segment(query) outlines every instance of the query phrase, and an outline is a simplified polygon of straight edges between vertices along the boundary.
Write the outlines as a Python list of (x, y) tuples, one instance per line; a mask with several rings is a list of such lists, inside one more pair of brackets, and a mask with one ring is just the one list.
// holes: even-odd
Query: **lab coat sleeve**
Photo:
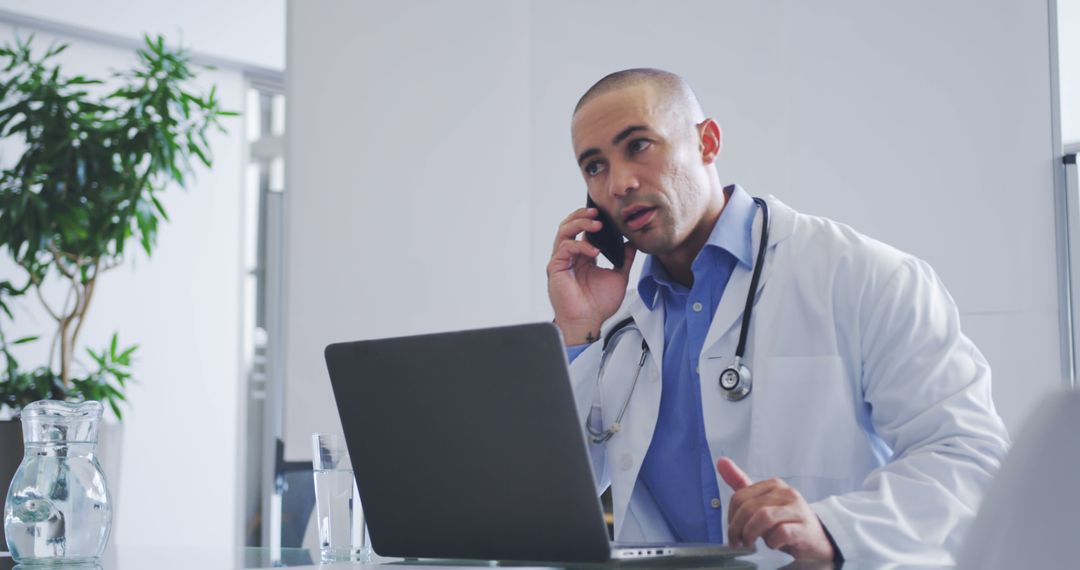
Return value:
[[(594, 398), (597, 382), (597, 376), (602, 356), (602, 342), (595, 342), (574, 359), (570, 366), (570, 376), (579, 418), (579, 423), (582, 427), (586, 439), (598, 495), (602, 493), (610, 484), (610, 476), (607, 466), (605, 445), (592, 443), (588, 438), (589, 434), (585, 424), (589, 417), (590, 408), (594, 405), (600, 405)], [(600, 414), (596, 413), (594, 419), (599, 420)]]
[(870, 424), (894, 453), (888, 463), (870, 473), (858, 491), (826, 498), (811, 505), (846, 559), (884, 559), (920, 564), (952, 564), (969, 529), (985, 490), (1008, 448), (1008, 434), (991, 401), (991, 373), (988, 363), (970, 339), (961, 332), (957, 307), (931, 268), (919, 259), (907, 258), (879, 283), (868, 277), (858, 304), (858, 332), (862, 362), (861, 385), (863, 398), (870, 409)]

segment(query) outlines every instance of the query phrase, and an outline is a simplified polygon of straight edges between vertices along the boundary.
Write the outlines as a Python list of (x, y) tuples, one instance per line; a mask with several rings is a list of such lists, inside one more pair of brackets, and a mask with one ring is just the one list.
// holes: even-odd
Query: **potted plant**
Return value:
[[(237, 114), (222, 110), (213, 88), (204, 96), (192, 90), (191, 81), (195, 76), (187, 51), (166, 47), (163, 37), (147, 38), (132, 69), (114, 72), (109, 81), (65, 74), (53, 59), (69, 45), (54, 45), (38, 57), (32, 52), (32, 38), (0, 47), (0, 138), (16, 140), (22, 147), (22, 154), (0, 171), (0, 248), (20, 270), (20, 277), (0, 279), (0, 404), (16, 416), (21, 407), (38, 399), (100, 400), (121, 420), (127, 385), (134, 380), (132, 364), (136, 346), (121, 346), (115, 333), (107, 347), (80, 351), (79, 337), (101, 275), (121, 264), (137, 245), (149, 256), (153, 253), (159, 224), (169, 218), (158, 196), (172, 183), (184, 186), (195, 160), (209, 168), (213, 159), (206, 135), (210, 128), (222, 129), (220, 118)], [(47, 360), (35, 367), (23, 368), (11, 352), (13, 346), (38, 340), (35, 335), (9, 339), (2, 326), (14, 318), (10, 308), (14, 302), (36, 302), (54, 321)], [(22, 456), (21, 438), (0, 435), (0, 485), (4, 490)], [(51, 300), (43, 288), (49, 281), (60, 281), (67, 297)], [(0, 431), (21, 433), (17, 422), (0, 422)], [(18, 450), (3, 450), (3, 442), (18, 442)]]

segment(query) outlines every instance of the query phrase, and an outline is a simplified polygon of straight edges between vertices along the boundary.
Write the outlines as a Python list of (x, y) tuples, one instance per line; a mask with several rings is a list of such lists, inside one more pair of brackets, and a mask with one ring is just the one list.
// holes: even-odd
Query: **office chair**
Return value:
[(1027, 568), (1076, 568), (1078, 561), (1075, 541), (1080, 540), (1080, 484), (1080, 395), (1080, 390), (1055, 391), (1042, 399), (1020, 431), (1019, 435), (989, 489), (958, 560), (958, 568), (988, 570)]

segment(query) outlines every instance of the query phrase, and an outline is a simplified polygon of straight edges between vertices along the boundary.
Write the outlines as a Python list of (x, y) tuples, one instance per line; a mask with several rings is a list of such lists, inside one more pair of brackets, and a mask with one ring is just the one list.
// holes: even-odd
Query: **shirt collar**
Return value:
[[(756, 211), (756, 206), (751, 196), (737, 184), (723, 188), (728, 199), (704, 246), (692, 265), (696, 278), (699, 272), (699, 265), (712, 255), (714, 250), (726, 251), (734, 257), (737, 262), (748, 268), (752, 267), (752, 229)], [(642, 300), (649, 309), (653, 310), (660, 285), (672, 290), (681, 286), (672, 280), (662, 264), (650, 254), (645, 260), (638, 286), (638, 292)]]

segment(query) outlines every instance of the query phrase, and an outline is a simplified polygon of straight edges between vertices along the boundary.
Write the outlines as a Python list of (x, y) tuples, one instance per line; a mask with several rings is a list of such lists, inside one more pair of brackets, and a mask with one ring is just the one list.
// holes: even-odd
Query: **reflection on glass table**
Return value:
[[(362, 564), (338, 563), (326, 565), (319, 565), (319, 551), (299, 548), (283, 548), (273, 551), (268, 548), (217, 549), (186, 547), (110, 547), (106, 551), (99, 566), (100, 570), (219, 570), (266, 569), (285, 567), (302, 567), (314, 570), (345, 570), (376, 566), (380, 563)], [(752, 557), (730, 560), (717, 564), (713, 561), (696, 563), (692, 560), (685, 560), (662, 562), (653, 559), (648, 565), (619, 563), (582, 565), (576, 567), (585, 570), (601, 570), (605, 568), (637, 570), (658, 568), (686, 570), (699, 568), (780, 570), (829, 570), (835, 567), (829, 563), (787, 563), (777, 560)], [(574, 569), (573, 565), (546, 565), (542, 563), (519, 563), (507, 562), (428, 560), (408, 562), (397, 559), (383, 559), (382, 564), (404, 569), (409, 568), (415, 570), (437, 568), (448, 569), (506, 567), (522, 570), (538, 567)], [(843, 563), (843, 570), (898, 570), (916, 567), (881, 562), (859, 561)], [(25, 566), (17, 566), (5, 551), (0, 554), (0, 570), (20, 569), (33, 570)], [(917, 567), (921, 570), (933, 569), (931, 567)]]
[[(268, 548), (254, 548), (222, 549), (171, 547), (123, 547), (117, 548), (109, 546), (97, 567), (103, 570), (129, 570), (140, 569), (171, 570), (232, 570), (264, 568), (318, 566), (318, 554), (302, 548), (282, 548), (273, 552)], [(10, 570), (14, 568), (33, 570), (25, 565), (17, 565), (7, 553), (0, 554), (0, 570)]]

